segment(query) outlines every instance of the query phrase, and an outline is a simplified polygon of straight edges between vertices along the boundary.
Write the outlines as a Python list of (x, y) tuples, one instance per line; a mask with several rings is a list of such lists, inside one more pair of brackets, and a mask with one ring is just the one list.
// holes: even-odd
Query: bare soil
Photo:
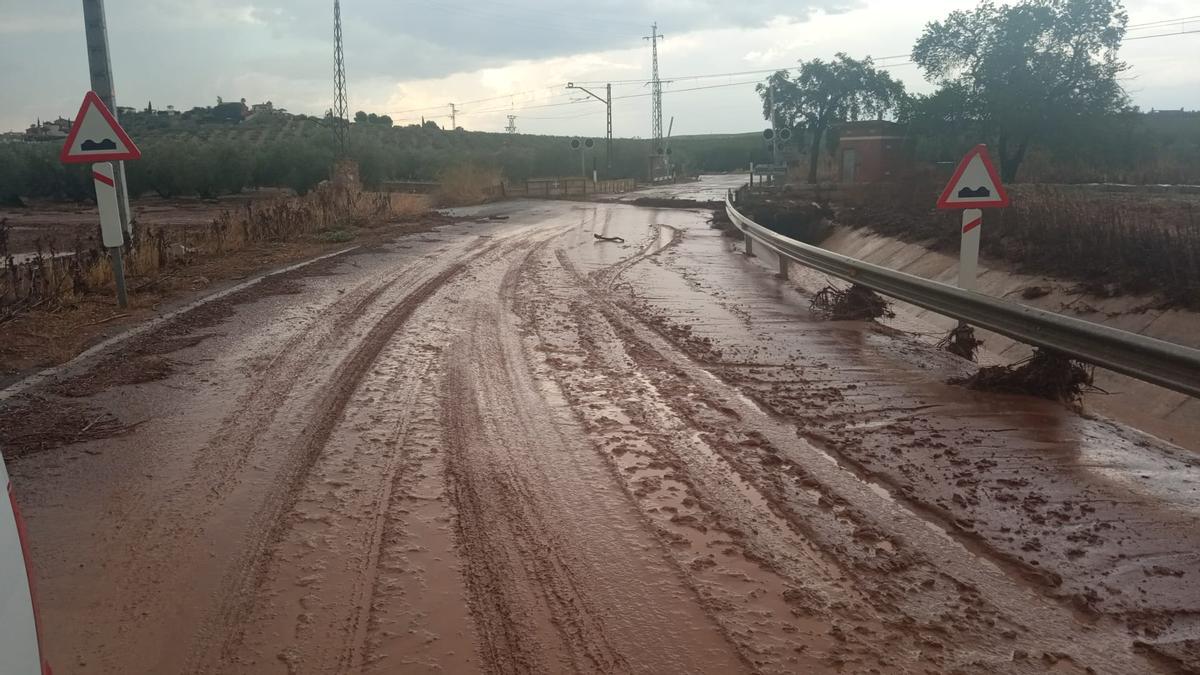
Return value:
[[(72, 251), (77, 239), (84, 248), (92, 248), (99, 239), (99, 219), (95, 203), (67, 204), (59, 202), (31, 201), (24, 208), (0, 207), (0, 220), (8, 222), (9, 232), (8, 251), (12, 254), (30, 253), (37, 250), (39, 243), (46, 253), (52, 247), (59, 251)], [(239, 208), (249, 202), (286, 195), (288, 190), (263, 189), (214, 199), (142, 197), (132, 203), (136, 223), (181, 233), (198, 232), (207, 228), (222, 211)]]
[(0, 382), (12, 380), (30, 371), (64, 363), (98, 341), (189, 300), (269, 270), (351, 246), (371, 246), (403, 234), (430, 231), (436, 224), (453, 221), (443, 216), (431, 215), (422, 221), (398, 224), (372, 230), (362, 230), (352, 243), (313, 240), (253, 244), (232, 252), (198, 258), (192, 264), (146, 279), (133, 276), (126, 279), (130, 290), (130, 307), (122, 310), (117, 307), (115, 298), (106, 293), (93, 292), (73, 300), (51, 311), (32, 310), (0, 324)]
[[(1178, 673), (1188, 667), (1200, 590), (1196, 585), (1196, 462), (1163, 444), (1039, 399), (969, 391), (943, 383), (962, 361), (867, 322), (816, 320), (788, 284), (740, 254), (695, 211), (547, 202), (512, 210), (508, 222), (477, 218), (292, 274), (258, 296), (223, 300), (194, 322), (163, 325), (127, 347), (146, 359), (167, 359), (169, 368), (131, 382), (105, 359), (33, 393), (73, 407), (42, 423), (76, 434), (102, 411), (130, 430), (29, 451), (9, 466), (29, 526), (51, 661), (75, 672), (297, 673), (301, 672), (606, 673)], [(626, 241), (598, 243), (595, 232)]]

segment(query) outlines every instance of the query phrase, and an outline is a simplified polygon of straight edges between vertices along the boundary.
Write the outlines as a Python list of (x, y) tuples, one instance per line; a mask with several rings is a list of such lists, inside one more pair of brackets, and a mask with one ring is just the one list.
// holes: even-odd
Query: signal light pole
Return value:
[(612, 94), (611, 83), (606, 85), (606, 97), (602, 97), (584, 87), (576, 85), (570, 81), (566, 86), (567, 89), (577, 89), (585, 93), (606, 105), (607, 117), (606, 148), (606, 172), (611, 179), (612, 163), (612, 142), (613, 138), (612, 119)]

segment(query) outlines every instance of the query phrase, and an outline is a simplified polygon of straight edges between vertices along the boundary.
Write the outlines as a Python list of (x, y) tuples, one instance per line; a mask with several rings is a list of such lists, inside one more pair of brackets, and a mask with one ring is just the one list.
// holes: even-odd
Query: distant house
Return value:
[(62, 140), (67, 136), (71, 126), (71, 121), (60, 117), (53, 122), (45, 122), (39, 121), (27, 129), (23, 136), (26, 141), (51, 141)]
[(880, 120), (849, 122), (838, 126), (837, 164), (834, 173), (840, 183), (868, 183), (892, 180), (910, 164), (904, 143), (904, 127), (894, 122)]
[(249, 114), (249, 109), (245, 103), (245, 99), (235, 102), (225, 102), (218, 97), (218, 104), (209, 109), (209, 111), (213, 119), (222, 121), (239, 122)]
[(22, 142), (26, 140), (26, 135), (22, 132), (2, 132), (0, 135), (0, 143), (7, 143)]
[(272, 102), (268, 100), (267, 102), (254, 104), (250, 107), (251, 114), (254, 114), (262, 112), (269, 113), (276, 112)]
[(130, 115), (134, 114), (138, 112), (136, 108), (129, 106), (117, 106), (116, 111), (118, 115)]

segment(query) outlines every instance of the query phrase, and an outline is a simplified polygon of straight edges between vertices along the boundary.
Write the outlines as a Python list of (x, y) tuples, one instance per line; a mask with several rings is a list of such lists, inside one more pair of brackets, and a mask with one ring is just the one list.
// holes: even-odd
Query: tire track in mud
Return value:
[[(828, 666), (845, 665), (847, 635), (862, 634), (875, 648), (858, 649), (859, 655), (870, 654), (882, 672), (905, 671), (922, 663), (939, 664), (938, 670), (968, 667), (979, 671), (1040, 672), (1053, 668), (1084, 672), (1086, 662), (1097, 672), (1142, 672), (1151, 666), (1126, 650), (1109, 651), (1104, 639), (1084, 639), (1055, 605), (1017, 593), (1034, 604), (1028, 613), (1012, 598), (999, 599), (986, 589), (988, 575), (965, 573), (961, 562), (945, 575), (906, 540), (889, 535), (891, 522), (874, 522), (819, 478), (830, 471), (808, 472), (785, 451), (800, 442), (791, 428), (765, 420), (761, 409), (727, 390), (712, 374), (695, 382), (680, 362), (692, 363), (686, 356), (667, 357), (640, 337), (621, 313), (575, 272), (576, 283), (589, 287), (589, 300), (576, 299), (572, 311), (579, 331), (600, 321), (611, 326), (583, 351), (565, 341), (555, 358), (565, 390), (571, 392), (570, 378), (587, 362), (589, 352), (619, 344), (634, 368), (608, 384), (609, 390), (594, 377), (595, 364), (585, 367), (582, 383), (575, 381), (576, 409), (613, 410), (602, 401), (622, 401), (614, 418), (597, 427), (615, 440), (609, 445), (619, 473), (634, 475), (633, 494), (644, 497), (661, 494), (665, 476), (678, 477), (681, 466), (662, 465), (662, 452), (641, 453), (652, 460), (629, 460), (643, 443), (688, 448), (673, 459), (690, 456), (685, 489), (699, 489), (709, 505), (722, 503), (704, 483), (704, 462), (697, 462), (696, 440), (684, 441), (629, 427), (628, 421), (644, 415), (648, 392), (665, 387), (665, 403), (726, 463), (725, 472), (748, 484), (766, 499), (765, 509), (786, 518), (795, 531), (818, 545), (862, 594), (839, 589), (823, 600), (820, 586), (790, 596), (801, 601), (815, 599), (819, 616), (830, 617), (833, 638), (843, 644)], [(795, 582), (802, 581), (778, 556), (763, 555), (760, 532), (753, 532), (747, 556)], [(684, 512), (676, 502), (673, 519), (720, 527), (720, 520), (696, 508)], [(541, 283), (535, 295), (549, 294), (568, 285), (559, 278)], [(652, 376), (653, 383), (627, 386), (641, 375)], [(562, 329), (561, 318), (545, 321), (551, 332)], [(698, 537), (677, 531), (667, 533), (694, 543)], [(1048, 637), (1038, 633), (1047, 625), (1059, 625)], [(769, 439), (757, 431), (765, 426), (777, 432)], [(929, 608), (942, 607), (951, 612), (940, 618)], [(878, 618), (863, 625), (863, 610)], [(570, 270), (571, 264), (560, 251), (559, 262)], [(782, 673), (788, 666), (777, 660), (774, 664)], [(600, 402), (588, 393), (603, 390)], [(749, 428), (742, 420), (759, 419)], [(689, 492), (688, 497), (699, 502), (700, 495)], [(622, 405), (626, 401), (639, 401), (637, 406)], [(649, 510), (662, 507), (649, 501)]]
[[(213, 500), (219, 499), (227, 483), (241, 471), (258, 437), (270, 427), (284, 408), (282, 402), (292, 396), (300, 382), (296, 376), (307, 362), (324, 357), (353, 330), (355, 318), (360, 316), (386, 292), (405, 280), (418, 279), (434, 265), (429, 259), (423, 257), (416, 265), (403, 269), (381, 281), (375, 280), (360, 285), (342, 297), (334, 307), (334, 314), (305, 331), (293, 336), (264, 364), (255, 368), (255, 378), (249, 389), (239, 398), (236, 414), (223, 422), (217, 434), (197, 458), (195, 472), (197, 476), (210, 476), (209, 491)], [(214, 464), (218, 471), (210, 470)]]
[(471, 302), (465, 334), (447, 352), (443, 416), (448, 484), (458, 516), (458, 538), (484, 663), (490, 672), (738, 672), (745, 669), (673, 571), (582, 432), (572, 421), (552, 384), (537, 381), (529, 369), (530, 347), (511, 312), (514, 291), (526, 262), (538, 253), (538, 248), (505, 269), (494, 271), (499, 298), (493, 292)]
[[(666, 224), (652, 223), (643, 244), (637, 252), (615, 264), (589, 273), (588, 278), (595, 284), (607, 290), (611, 290), (624, 272), (638, 263), (671, 247), (678, 243), (684, 237), (684, 231)], [(606, 232), (608, 219), (611, 219), (612, 211), (606, 209)], [(664, 231), (670, 231), (670, 237), (664, 241)]]
[[(602, 450), (612, 470), (671, 552), (681, 575), (687, 579), (726, 634), (758, 672), (781, 673), (851, 667), (861, 670), (882, 667), (868, 649), (849, 647), (865, 641), (860, 632), (879, 633), (878, 621), (849, 622), (836, 639), (827, 635), (830, 588), (839, 590), (841, 603), (862, 606), (840, 569), (775, 513), (767, 498), (726, 464), (695, 425), (680, 417), (669, 401), (680, 392), (646, 377), (604, 310), (603, 303), (560, 251), (556, 256), (575, 284), (559, 278), (539, 284), (532, 296), (555, 295), (550, 289), (570, 289), (554, 299), (563, 306), (543, 317), (525, 307), (527, 316), (550, 347), (559, 380), (576, 410), (590, 413), (583, 421), (591, 433), (602, 440)], [(705, 402), (728, 416), (730, 409), (709, 400)]]
[[(304, 372), (313, 371), (313, 365), (335, 353), (355, 330), (354, 318), (360, 316), (385, 293), (430, 271), (432, 256), (423, 256), (414, 265), (358, 285), (321, 311), (330, 313), (330, 320), (313, 319), (308, 326), (277, 346), (272, 346), (265, 365), (247, 368), (250, 382), (230, 414), (221, 423), (215, 436), (197, 450), (190, 472), (180, 479), (180, 489), (172, 491), (132, 528), (128, 547), (139, 552), (135, 564), (114, 572), (111, 583), (121, 587), (120, 597), (153, 599), (168, 594), (165, 590), (176, 570), (171, 561), (184, 550), (195, 549), (211, 551), (213, 546), (228, 547), (234, 540), (213, 540), (213, 533), (241, 528), (244, 512), (257, 507), (237, 491), (253, 455), (272, 449), (263, 439), (270, 436), (282, 445), (287, 432), (276, 428), (276, 419), (294, 413), (304, 400), (294, 400)], [(145, 617), (144, 603), (128, 602), (123, 603), (124, 624), (134, 625)], [(333, 265), (344, 264), (344, 258), (298, 272), (298, 277), (324, 276)], [(273, 459), (258, 457), (256, 472)], [(478, 239), (464, 247), (465, 251), (487, 242)], [(236, 512), (237, 523), (227, 522), (231, 510)], [(213, 575), (211, 583), (220, 584), (220, 575)]]
[[(972, 392), (944, 384), (947, 378), (974, 371), (960, 360), (880, 325), (811, 321), (803, 309), (808, 296), (826, 281), (800, 271), (786, 285), (770, 277), (760, 266), (727, 254), (726, 241), (705, 229), (671, 265), (639, 267), (638, 282), (653, 289), (685, 275), (697, 281), (673, 297), (674, 307), (655, 300), (623, 303), (648, 326), (765, 409), (786, 420), (808, 441), (923, 519), (944, 529), (955, 541), (1087, 624), (1097, 620), (1124, 623), (1127, 645), (1170, 671), (1172, 658), (1183, 661), (1185, 670), (1199, 665), (1196, 585), (1184, 582), (1197, 567), (1194, 487), (1197, 475), (1195, 455), (1122, 426), (1029, 397)], [(761, 308), (745, 331), (730, 326), (730, 314), (711, 305), (714, 295), (732, 305)], [(680, 309), (689, 305), (709, 308), (698, 323)], [(753, 369), (733, 368), (735, 361), (758, 362)]]
[(476, 260), (498, 248), (502, 244), (495, 242), (457, 261), (417, 286), (374, 324), (361, 341), (338, 365), (335, 378), (326, 385), (313, 409), (316, 414), (300, 433), (303, 442), (289, 454), (261, 506), (250, 519), (246, 532), (254, 533), (244, 545), (223, 585), (219, 611), (205, 623), (200, 642), (194, 649), (188, 672), (213, 672), (217, 665), (235, 657), (242, 635), (243, 626), (252, 609), (257, 589), (265, 583), (268, 560), (264, 553), (285, 534), (287, 525), (283, 517), (293, 504), (303, 486), (303, 479), (324, 448), (351, 397), (390, 339), (413, 313), (448, 281), (460, 273)]
[(442, 440), (440, 381), (442, 370), (441, 364), (423, 381), (417, 403), (409, 412), (409, 422), (403, 448), (404, 462), (396, 476), (388, 504), (368, 616), (361, 672), (387, 674), (410, 671), (470, 674), (483, 671), (477, 652), (478, 639), (472, 617), (455, 542), (455, 513), (451, 506), (446, 481), (445, 453)]

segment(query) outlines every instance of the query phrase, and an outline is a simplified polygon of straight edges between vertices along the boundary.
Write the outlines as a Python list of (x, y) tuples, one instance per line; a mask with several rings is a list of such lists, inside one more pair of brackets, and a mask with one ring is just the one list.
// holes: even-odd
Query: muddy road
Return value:
[(100, 358), (6, 402), (52, 419), (93, 421), (88, 433), (59, 435), (9, 463), (30, 527), (49, 654), (60, 673), (1172, 673), (1200, 665), (1200, 536), (1197, 456), (1123, 427), (1042, 402), (966, 391), (943, 383), (965, 365), (876, 324), (817, 321), (805, 298), (710, 227), (705, 212), (566, 202), (507, 202), (473, 211), (482, 217), (326, 260), (230, 296), (126, 343), (119, 358)]

